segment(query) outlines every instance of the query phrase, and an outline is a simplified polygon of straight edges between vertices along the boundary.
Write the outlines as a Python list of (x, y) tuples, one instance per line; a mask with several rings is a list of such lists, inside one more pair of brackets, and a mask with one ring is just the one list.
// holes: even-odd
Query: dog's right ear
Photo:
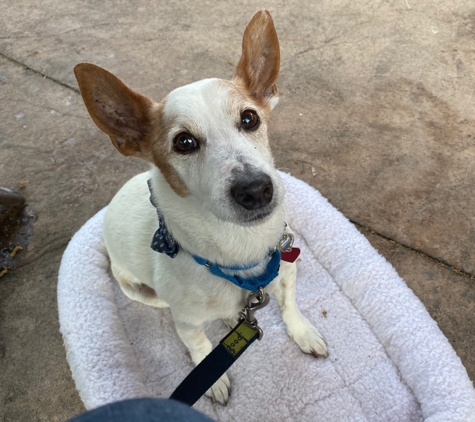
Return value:
[(242, 55), (235, 72), (235, 77), (242, 82), (250, 95), (258, 101), (262, 101), (269, 104), (272, 108), (278, 102), (276, 82), (279, 74), (280, 66), (280, 49), (277, 34), (270, 13), (266, 10), (260, 10), (252, 17), (245, 30), (242, 43)]
[(140, 94), (127, 87), (123, 82), (111, 73), (100, 67), (90, 63), (80, 63), (73, 68), (86, 107), (93, 120), (99, 128), (109, 136), (113, 144), (121, 154), (128, 156), (135, 156), (151, 161), (150, 142), (150, 132), (151, 128), (150, 119), (151, 108), (154, 103), (151, 99)]

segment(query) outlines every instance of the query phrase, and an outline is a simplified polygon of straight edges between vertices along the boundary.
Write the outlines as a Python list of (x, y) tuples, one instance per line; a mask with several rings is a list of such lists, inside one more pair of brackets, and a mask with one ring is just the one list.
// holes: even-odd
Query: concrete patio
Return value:
[(475, 237), (475, 3), (466, 0), (310, 1), (289, 0), (252, 2), (130, 1), (14, 1), (0, 4), (0, 185), (20, 191), (26, 198), (28, 208), (36, 217), (29, 246), (18, 254), (16, 265), (0, 278), (0, 421), (64, 421), (84, 410), (70, 375), (59, 330), (56, 300), (57, 273), (62, 254), (71, 236), (97, 211), (106, 205), (121, 185), (133, 175), (148, 168), (142, 162), (120, 156), (86, 113), (72, 70), (76, 63), (89, 60), (110, 70), (135, 89), (159, 101), (173, 88), (207, 77), (231, 78), (240, 54), (241, 37), (247, 22), (258, 8), (267, 8), (273, 15), (281, 46), (280, 102), (273, 115), (270, 137), (277, 166), (315, 187), (365, 234), (370, 242), (388, 259), (423, 303), (460, 356), (473, 382), (475, 375), (475, 253), (471, 252)]

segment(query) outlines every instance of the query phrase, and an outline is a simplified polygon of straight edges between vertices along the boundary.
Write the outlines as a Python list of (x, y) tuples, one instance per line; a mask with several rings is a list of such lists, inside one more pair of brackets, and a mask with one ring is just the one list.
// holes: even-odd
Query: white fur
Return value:
[[(212, 275), (206, 267), (198, 265), (189, 254), (195, 254), (222, 265), (237, 265), (262, 260), (270, 249), (276, 246), (284, 230), (285, 212), (282, 202), (284, 196), (282, 183), (273, 165), (266, 138), (258, 148), (251, 138), (239, 131), (230, 116), (237, 113), (226, 99), (226, 92), (216, 80), (207, 80), (175, 90), (167, 98), (165, 114), (176, 119), (177, 125), (170, 130), (169, 143), (178, 132), (192, 125), (200, 128), (200, 137), (207, 140), (200, 157), (175, 155), (172, 164), (190, 191), (188, 197), (181, 197), (170, 187), (157, 167), (132, 179), (119, 191), (110, 204), (104, 220), (104, 237), (111, 260), (112, 270), (126, 295), (153, 306), (170, 306), (178, 333), (190, 351), (193, 362), (197, 365), (213, 348), (203, 331), (203, 323), (217, 319), (235, 321), (248, 293), (226, 280)], [(232, 221), (235, 215), (229, 203), (232, 199), (225, 193), (230, 189), (227, 175), (233, 168), (242, 166), (243, 161), (268, 173), (274, 185), (275, 205), (272, 214), (259, 223), (247, 224)], [(326, 355), (326, 347), (319, 333), (298, 310), (295, 303), (296, 266), (282, 261), (279, 276), (268, 286), (267, 291), (276, 295), (288, 333), (306, 353)], [(155, 198), (164, 217), (168, 228), (180, 245), (182, 249), (175, 259), (151, 250), (150, 244), (158, 224), (156, 211), (150, 202), (147, 181), (151, 177)], [(212, 388), (208, 395), (223, 403), (227, 401), (230, 383), (225, 375)], [(246, 277), (261, 273), (267, 264), (264, 260), (258, 267), (237, 273)], [(140, 283), (155, 289), (158, 299), (141, 294)]]
[[(157, 168), (150, 172), (137, 175), (126, 184), (111, 201), (104, 220), (104, 236), (114, 275), (118, 279), (125, 294), (132, 298), (154, 306), (170, 306), (178, 333), (190, 351), (193, 362), (197, 364), (211, 351), (212, 346), (202, 330), (205, 322), (217, 319), (235, 320), (238, 312), (242, 309), (247, 292), (224, 279), (211, 275), (206, 267), (198, 265), (191, 257), (188, 251), (183, 250), (173, 259), (150, 249), (151, 238), (158, 227), (158, 221), (154, 207), (150, 204), (147, 179), (152, 177), (154, 188), (162, 200), (168, 199), (181, 204), (173, 218), (167, 219), (167, 225), (178, 241), (182, 241), (188, 228), (192, 228), (189, 233), (191, 240), (197, 242), (192, 251), (213, 260), (219, 257), (225, 264), (233, 264), (242, 257), (254, 259), (263, 254), (257, 253), (258, 249), (267, 250), (269, 243), (266, 237), (259, 241), (258, 232), (268, 233), (275, 224), (273, 219), (258, 227), (245, 227), (215, 220), (199, 219), (199, 210), (194, 206), (192, 198), (179, 198), (167, 185)], [(295, 302), (296, 265), (282, 262), (279, 276), (268, 286), (267, 291), (274, 294), (279, 304), (289, 334), (305, 352), (326, 355), (326, 346), (317, 330), (298, 312)], [(134, 285), (141, 283), (146, 284), (154, 289), (160, 299), (155, 301), (131, 294), (131, 289), (125, 288), (125, 284)], [(223, 403), (227, 402), (229, 382), (226, 376), (213, 387), (209, 395)], [(283, 225), (279, 225), (275, 238), (279, 238), (282, 232)], [(180, 220), (186, 216), (187, 221), (180, 226)], [(257, 270), (239, 272), (246, 275)], [(250, 233), (251, 241), (246, 239), (246, 232)], [(213, 223), (219, 225), (221, 229), (213, 228)], [(183, 203), (192, 203), (188, 209)], [(209, 213), (205, 217), (211, 218)]]
[[(115, 146), (122, 154), (138, 156), (157, 163), (149, 172), (134, 177), (113, 197), (104, 219), (104, 237), (111, 261), (112, 271), (125, 294), (131, 298), (153, 306), (170, 307), (178, 334), (190, 351), (193, 362), (198, 365), (213, 347), (202, 329), (205, 322), (222, 318), (229, 324), (234, 324), (248, 292), (222, 278), (212, 275), (207, 267), (198, 265), (190, 254), (195, 254), (221, 266), (244, 265), (257, 261), (261, 263), (250, 270), (236, 272), (245, 278), (261, 274), (266, 268), (268, 251), (277, 246), (284, 230), (285, 220), (283, 184), (274, 166), (267, 135), (268, 114), (278, 101), (275, 85), (280, 64), (277, 38), (269, 12), (259, 11), (253, 18), (246, 29), (243, 39), (243, 56), (233, 81), (206, 79), (174, 90), (159, 104), (134, 93), (109, 72), (90, 64), (78, 64), (75, 71), (87, 107), (99, 127), (110, 135)], [(326, 347), (319, 333), (298, 310), (295, 301), (296, 266), (282, 261), (279, 275), (267, 288), (267, 292), (274, 293), (289, 334), (304, 352), (327, 356)], [(158, 221), (155, 208), (150, 203), (147, 179), (151, 179), (153, 193), (168, 228), (181, 247), (180, 251), (174, 259), (151, 250), (150, 246)], [(207, 394), (221, 403), (227, 403), (230, 384), (227, 376), (223, 375)], [(184, 152), (181, 144), (176, 145), (177, 135), (184, 132), (195, 137), (197, 148)], [(243, 121), (244, 111), (260, 117)], [(261, 122), (253, 126), (249, 122)]]
[(164, 114), (167, 119), (172, 119), (175, 123), (169, 132), (167, 141), (169, 150), (172, 149), (173, 138), (179, 133), (185, 131), (192, 133), (201, 143), (201, 151), (196, 154), (186, 155), (173, 154), (170, 162), (200, 205), (220, 219), (235, 222), (237, 210), (229, 200), (228, 195), (231, 171), (243, 171), (245, 166), (263, 171), (271, 177), (274, 188), (273, 204), (281, 204), (283, 199), (283, 190), (282, 183), (276, 173), (268, 142), (266, 122), (262, 119), (259, 129), (251, 134), (239, 129), (239, 119), (242, 111), (248, 109), (256, 109), (256, 105), (243, 96), (239, 97), (230, 82), (216, 79), (205, 79), (177, 89), (171, 92), (165, 100)]

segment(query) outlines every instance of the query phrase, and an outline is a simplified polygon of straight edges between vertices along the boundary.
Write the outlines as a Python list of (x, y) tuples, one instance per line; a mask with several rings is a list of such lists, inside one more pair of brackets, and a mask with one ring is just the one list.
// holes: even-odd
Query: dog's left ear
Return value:
[(270, 13), (266, 10), (261, 10), (256, 13), (248, 24), (244, 33), (242, 45), (242, 55), (235, 72), (235, 78), (239, 80), (245, 87), (254, 99), (268, 103), (272, 109), (277, 102), (277, 91), (276, 82), (279, 74), (280, 66), (280, 49), (277, 34)]
[(90, 63), (81, 63), (75, 66), (74, 70), (84, 102), (93, 120), (99, 128), (109, 136), (113, 144), (120, 153), (126, 156), (135, 156), (150, 161), (152, 160), (150, 149), (151, 127), (150, 116), (153, 103), (151, 99), (132, 90), (113, 74), (98, 66)]

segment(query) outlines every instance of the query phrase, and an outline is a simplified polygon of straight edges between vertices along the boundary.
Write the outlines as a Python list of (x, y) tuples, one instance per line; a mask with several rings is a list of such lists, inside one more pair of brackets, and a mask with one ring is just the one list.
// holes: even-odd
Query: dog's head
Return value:
[(267, 127), (270, 112), (278, 101), (276, 83), (279, 74), (280, 56), (278, 39), (270, 14), (266, 11), (258, 11), (250, 21), (243, 36), (242, 55), (235, 72), (234, 80), (207, 79), (176, 89), (159, 103), (132, 90), (116, 77), (104, 69), (89, 63), (78, 64), (75, 68), (75, 74), (86, 106), (92, 118), (99, 128), (109, 135), (117, 150), (127, 156), (136, 156), (154, 163), (158, 167), (168, 183), (177, 195), (184, 197), (192, 195), (219, 219), (240, 224), (263, 222), (283, 201), (283, 187), (274, 167), (268, 142)]

